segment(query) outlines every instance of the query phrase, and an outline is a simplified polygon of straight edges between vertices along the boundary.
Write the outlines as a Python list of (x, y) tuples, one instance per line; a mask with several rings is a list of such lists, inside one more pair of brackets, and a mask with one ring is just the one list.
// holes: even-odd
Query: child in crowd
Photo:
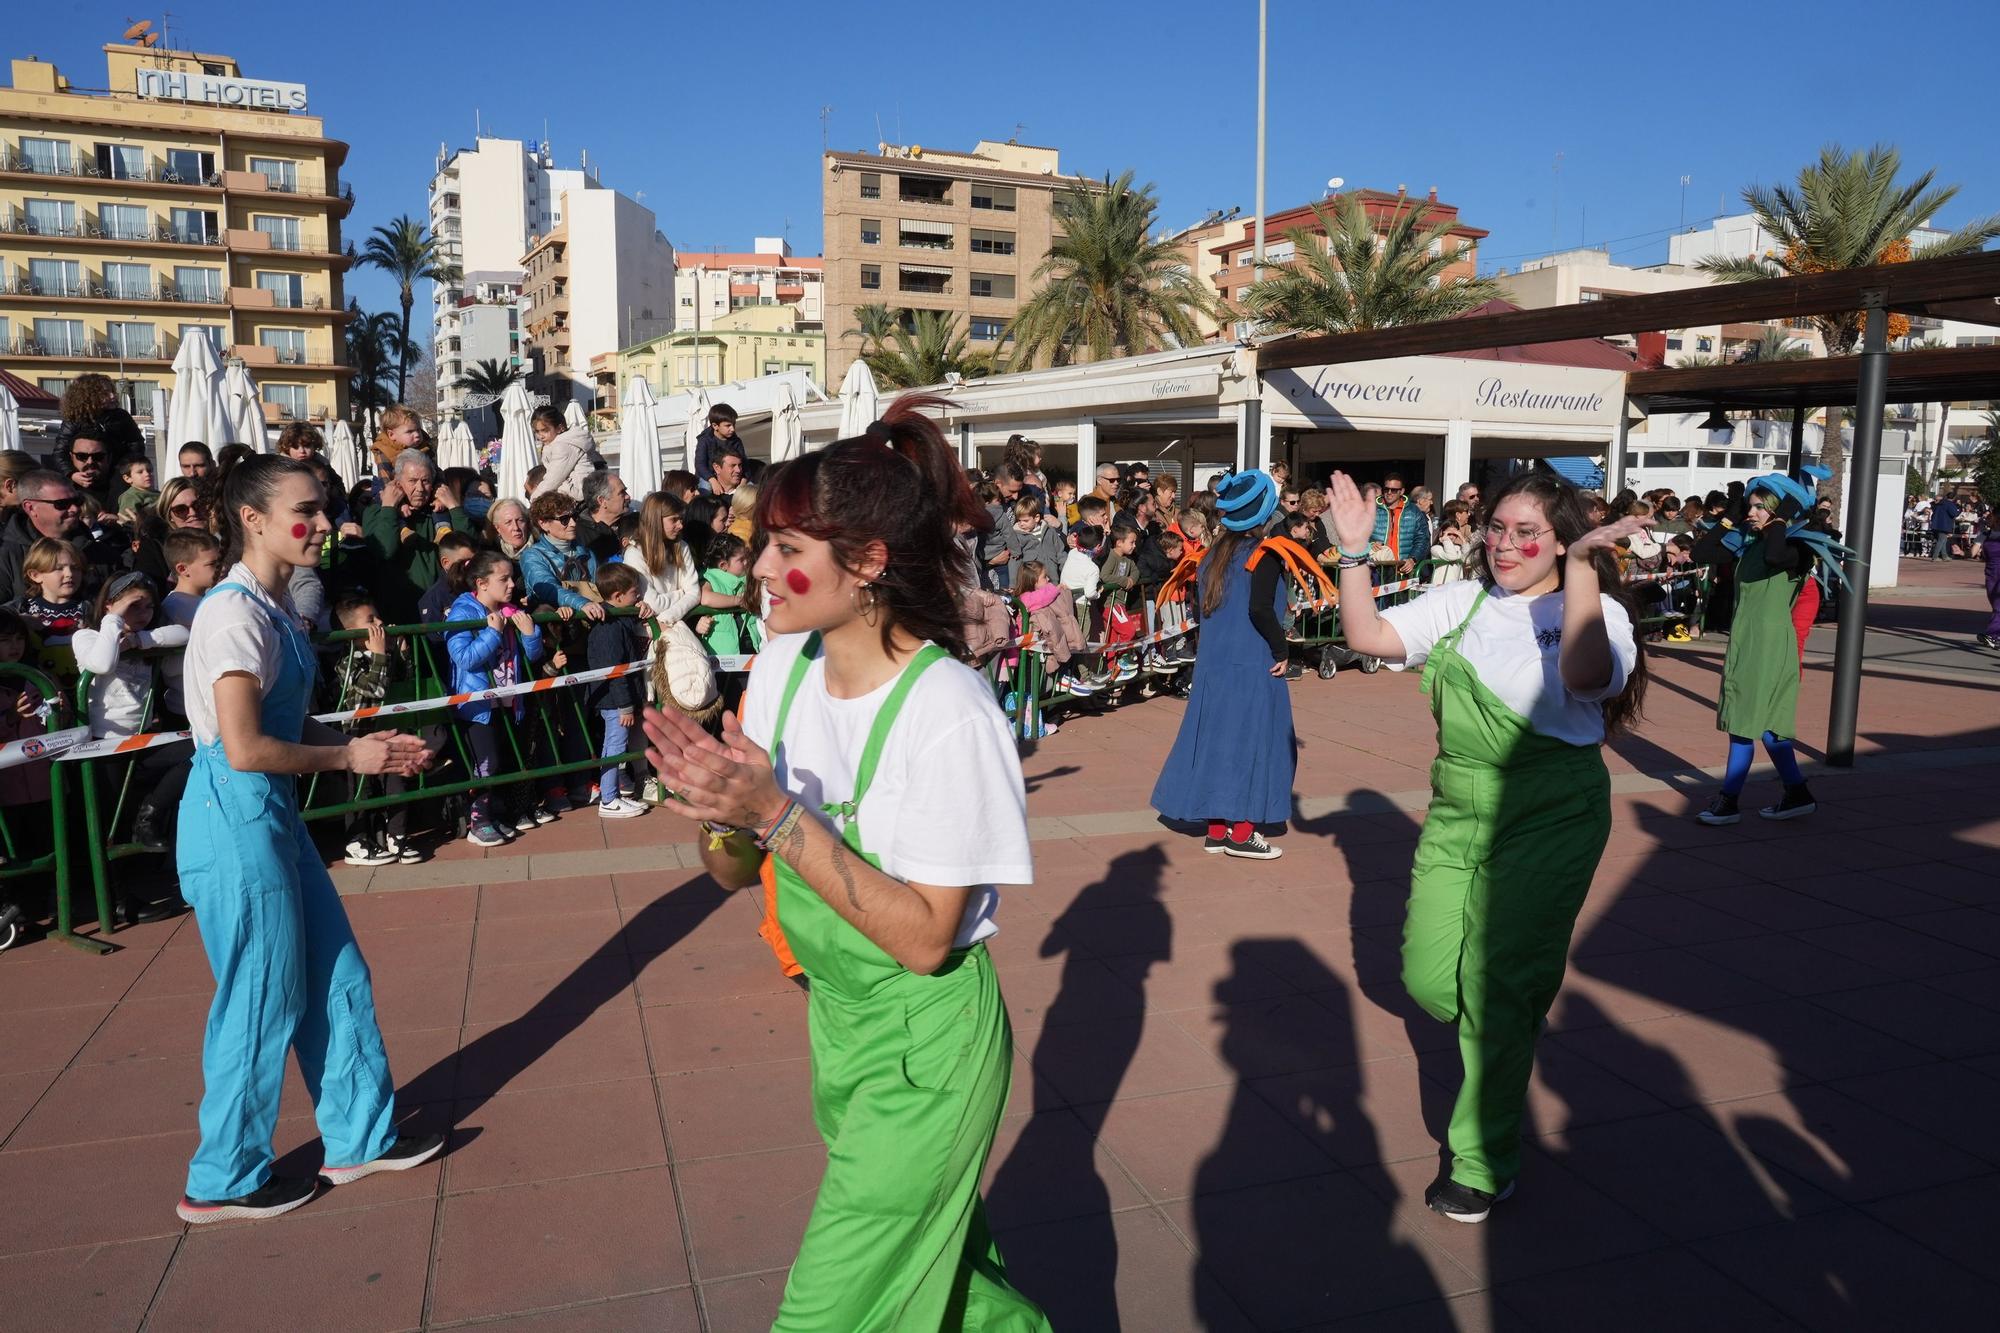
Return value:
[(754, 654), (761, 645), (761, 630), (756, 602), (748, 584), (750, 555), (747, 543), (730, 533), (721, 533), (710, 539), (707, 547), (704, 577), (710, 590), (739, 600), (740, 609), (712, 610), (712, 622), (705, 639), (709, 650), (717, 656)]
[[(1034, 633), (1045, 669), (1057, 673), (1082, 646), (1082, 637), (1074, 628), (1074, 616), (1057, 608), (1064, 588), (1050, 576), (1050, 568), (1037, 558), (1021, 561), (1019, 578), (1013, 587), (1022, 607), (1022, 631)], [(1020, 738), (1033, 740), (1056, 734), (1056, 724), (1043, 722), (1037, 698), (1029, 698), (1029, 706), (1020, 713)], [(1058, 674), (1055, 683), (1073, 693), (1078, 693), (1076, 677)]]
[(127, 461), (119, 470), (126, 487), (117, 498), (117, 510), (121, 520), (134, 527), (151, 513), (157, 504), (160, 494), (155, 488), (152, 462), (144, 457), (137, 457)]
[(1094, 551), (1103, 541), (1102, 529), (1091, 523), (1078, 523), (1069, 533), (1069, 551), (1061, 567), (1060, 582), (1071, 591), (1078, 614), (1081, 629), (1088, 629), (1090, 609), (1099, 593), (1101, 577)]
[[(154, 712), (154, 661), (138, 654), (152, 648), (184, 648), (190, 636), (186, 627), (169, 623), (152, 629), (157, 597), (147, 576), (130, 571), (107, 582), (100, 591), (85, 624), (77, 629), (71, 643), (79, 670), (90, 673), (89, 723), (93, 737), (126, 737), (152, 731), (181, 729), (183, 719)], [(132, 762), (131, 788), (143, 793), (134, 818), (132, 840), (150, 851), (164, 851), (177, 820), (180, 793), (193, 752), (192, 743), (184, 741), (143, 750)], [(127, 901), (134, 919), (147, 919), (144, 906)]]
[(1121, 683), (1137, 676), (1139, 664), (1128, 655), (1120, 656), (1119, 647), (1138, 638), (1140, 619), (1129, 607), (1138, 581), (1138, 567), (1134, 558), (1140, 535), (1135, 525), (1115, 528), (1110, 539), (1110, 551), (1100, 567), (1100, 580), (1104, 593), (1103, 635), (1106, 669), (1115, 671), (1114, 679)]
[[(333, 677), (336, 693), (328, 703), (331, 712), (379, 706), (386, 700), (394, 673), (394, 660), (385, 625), (370, 596), (358, 589), (337, 597), (333, 609), (334, 624), (342, 631), (361, 631), (364, 637), (344, 642), (345, 652)], [(382, 809), (357, 811), (347, 816), (346, 864), (375, 867), (396, 862), (417, 863), (422, 857), (407, 838), (408, 805), (399, 805)], [(360, 801), (370, 796), (365, 776), (349, 775), (349, 801)], [(382, 780), (384, 794), (401, 795), (408, 791), (409, 780), (397, 775), (385, 775)], [(357, 718), (342, 724), (343, 730), (355, 735), (370, 728)]]
[[(1111, 507), (1109, 502), (1101, 497), (1090, 495), (1077, 501), (1078, 523), (1095, 527), (1102, 534), (1109, 534), (1111, 519)], [(1104, 554), (1101, 535), (1099, 544), (1090, 550), (1094, 559), (1102, 560)]]
[[(528, 681), (531, 664), (544, 654), (544, 641), (534, 621), (519, 605), (518, 577), (513, 562), (495, 550), (477, 554), (465, 571), (466, 589), (447, 610), (448, 621), (485, 621), (480, 627), (449, 632), (446, 641), (453, 668), (453, 693), (477, 693)], [(495, 714), (505, 710), (517, 723), (526, 713), (522, 695), (500, 700), (475, 699), (456, 706), (455, 713), (467, 726), (467, 740), (473, 755), (475, 777), (491, 777), (501, 767), (501, 740)], [(501, 807), (513, 802), (504, 790), (488, 790), (477, 793), (471, 806), (467, 840), (487, 848), (503, 845), (521, 823), (536, 824), (553, 821), (554, 816), (537, 803), (518, 820), (509, 820)]]
[(84, 622), (90, 608), (83, 596), (85, 562), (74, 544), (61, 539), (39, 538), (32, 543), (22, 562), (22, 581), (32, 590), (7, 607), (21, 616), (33, 636), (31, 651), (33, 661), (64, 676), (73, 675), (76, 669), (69, 639)]
[(1042, 501), (1035, 496), (1023, 494), (1012, 507), (1012, 525), (999, 534), (1009, 556), (1008, 585), (1018, 591), (1021, 586), (1021, 567), (1026, 560), (1037, 560), (1048, 570), (1059, 570), (1064, 561), (1063, 541), (1059, 533), (1045, 521)]
[(440, 537), (437, 542), (441, 571), (439, 577), (420, 599), (418, 604), (419, 620), (426, 622), (444, 621), (451, 604), (467, 589), (460, 575), (478, 551), (477, 543), (471, 535), (453, 530)]
[[(0, 864), (33, 860), (52, 847), (53, 824), (50, 815), (50, 760), (42, 759), (0, 769)], [(47, 733), (38, 692), (18, 679), (0, 676), (0, 745)], [(15, 612), (0, 609), (0, 663), (22, 663), (29, 651), (32, 639), (28, 624)], [(20, 912), (12, 901), (0, 904), (0, 939), (10, 933), (6, 925)]]
[[(219, 580), (220, 540), (202, 528), (175, 528), (162, 540), (162, 557), (175, 582), (160, 606), (160, 620), (190, 630), (202, 597)], [(182, 675), (183, 655), (176, 653), (161, 658), (165, 702), (170, 715), (185, 717)]]
[(1076, 483), (1068, 479), (1060, 479), (1052, 482), (1049, 512), (1050, 521), (1065, 538), (1079, 520), (1072, 517), (1077, 497)]
[[(596, 711), (602, 723), (601, 757), (609, 758), (643, 744), (635, 725), (645, 702), (645, 672), (636, 670), (623, 676), (590, 685), (585, 704)], [(636, 616), (608, 615), (590, 629), (587, 641), (587, 665), (592, 671), (647, 659), (648, 639)], [(607, 819), (631, 818), (646, 812), (646, 805), (632, 797), (639, 787), (622, 764), (607, 764), (600, 775), (598, 805), (600, 816)], [(637, 606), (643, 585), (636, 568), (616, 561), (599, 567), (596, 587), (609, 608), (631, 608)]]

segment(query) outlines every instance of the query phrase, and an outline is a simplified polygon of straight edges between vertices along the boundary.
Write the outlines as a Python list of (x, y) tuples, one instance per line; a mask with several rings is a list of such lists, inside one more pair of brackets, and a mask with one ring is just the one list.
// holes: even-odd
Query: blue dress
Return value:
[[(1151, 797), (1151, 807), (1170, 820), (1200, 822), (1215, 820), (1281, 823), (1291, 817), (1297, 746), (1286, 680), (1271, 675), (1272, 649), (1248, 618), (1251, 574), (1240, 562), (1227, 572), (1223, 600), (1214, 614), (1202, 618), (1190, 700), (1179, 732)], [(1283, 615), (1283, 579), (1274, 598), (1274, 611)]]

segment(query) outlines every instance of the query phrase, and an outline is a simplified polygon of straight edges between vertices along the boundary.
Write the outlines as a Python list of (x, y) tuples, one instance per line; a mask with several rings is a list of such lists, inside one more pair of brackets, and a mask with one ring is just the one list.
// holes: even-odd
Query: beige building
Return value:
[(326, 419), (345, 412), (343, 249), (340, 225), (353, 204), (337, 178), (348, 146), (326, 137), (301, 85), (245, 78), (229, 56), (110, 44), (104, 92), (79, 92), (51, 63), (14, 59), (11, 88), (0, 88), (0, 365), (54, 393), (83, 371), (107, 373), (129, 385), (127, 401), (141, 418), (154, 410), (182, 340), (201, 336), (247, 363), (260, 386), (269, 420)]
[(592, 367), (597, 387), (597, 411), (606, 424), (615, 423), (625, 387), (635, 378), (646, 378), (660, 399), (689, 391), (798, 370), (806, 371), (815, 385), (826, 384), (827, 336), (794, 305), (748, 305), (718, 316), (712, 325), (678, 330), (594, 359)]
[(857, 307), (879, 303), (898, 311), (936, 310), (951, 314), (974, 350), (993, 350), (1026, 296), (1052, 239), (1052, 205), (1056, 192), (1090, 180), (1061, 174), (1057, 149), (981, 140), (970, 153), (880, 143), (877, 154), (827, 152), (822, 163), (829, 383), (837, 384), (859, 352)]

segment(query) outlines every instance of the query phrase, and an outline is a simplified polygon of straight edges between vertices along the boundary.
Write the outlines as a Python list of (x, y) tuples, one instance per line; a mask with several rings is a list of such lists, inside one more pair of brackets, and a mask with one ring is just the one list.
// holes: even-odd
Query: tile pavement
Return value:
[[(1457, 1227), (1422, 1209), (1456, 1075), (1452, 1038), (1400, 996), (1396, 959), (1400, 894), (1422, 813), (1428, 720), (1408, 678), (1349, 676), (1297, 686), (1302, 805), (1281, 863), (1218, 863), (1143, 813), (1145, 790), (1179, 716), (1164, 700), (1070, 727), (1026, 758), (1041, 883), (1010, 895), (994, 950), (1016, 1026), (1015, 1095), (988, 1168), (989, 1206), (1014, 1276), (1066, 1330), (1897, 1328), (1989, 1326), (2000, 1285), (1987, 1216), (2000, 1165), (1989, 1127), (2000, 1104), (2000, 747), (1991, 682), (1971, 671), (1870, 678), (1861, 767), (1814, 778), (1823, 807), (1812, 821), (1705, 830), (1686, 820), (1715, 756), (1712, 655), (1662, 653), (1646, 723), (1615, 749), (1614, 839), (1586, 910), (1537, 1069), (1521, 1192), (1484, 1228)], [(456, 844), (425, 865), (342, 877), (370, 965), (407, 1123), (450, 1130), (450, 1153), (425, 1169), (333, 1190), (284, 1220), (186, 1231), (170, 1211), (190, 1147), (208, 974), (191, 919), (133, 928), (104, 959), (37, 942), (0, 957), (0, 1198), (0, 1329), (759, 1329), (768, 1325), (823, 1162), (809, 1114), (804, 1005), (755, 939), (756, 901), (717, 893), (692, 867), (687, 828), (660, 813), (615, 826), (572, 817), (496, 857)], [(311, 1110), (294, 1075), (277, 1135), (282, 1170), (317, 1165)], [(1826, 672), (1808, 669), (1802, 714), (1809, 744), (1825, 712)]]

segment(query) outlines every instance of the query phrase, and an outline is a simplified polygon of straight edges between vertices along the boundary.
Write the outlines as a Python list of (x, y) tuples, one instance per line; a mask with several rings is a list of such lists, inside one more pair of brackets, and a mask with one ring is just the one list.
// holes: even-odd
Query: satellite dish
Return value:
[(1345, 183), (1343, 177), (1336, 176), (1329, 179), (1326, 184), (1327, 191), (1330, 193), (1336, 191), (1342, 187)]
[(131, 24), (123, 34), (124, 39), (129, 41), (142, 39), (152, 26), (151, 20), (141, 20)]
[(147, 33), (140, 40), (140, 44), (148, 49), (156, 47), (161, 39), (159, 33)]

